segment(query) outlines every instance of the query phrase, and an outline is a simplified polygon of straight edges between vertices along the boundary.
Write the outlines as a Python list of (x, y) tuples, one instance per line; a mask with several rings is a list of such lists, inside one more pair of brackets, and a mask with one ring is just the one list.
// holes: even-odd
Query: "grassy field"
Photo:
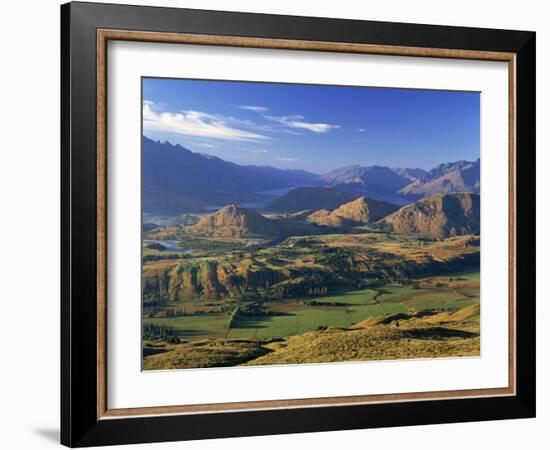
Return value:
[(479, 321), (479, 304), (474, 304), (454, 312), (443, 312), (426, 315), (394, 314), (369, 319), (351, 327), (341, 328), (332, 327), (276, 339), (264, 340), (238, 339), (213, 339), (171, 345), (163, 343), (153, 347), (145, 347), (147, 355), (144, 359), (144, 370), (169, 369), (180, 369), (204, 367), (222, 367), (240, 365), (261, 365), (323, 363), (346, 361), (359, 361), (478, 356), (480, 352)]
[(147, 324), (164, 325), (173, 328), (175, 335), (186, 340), (193, 340), (225, 338), (229, 330), (226, 327), (228, 320), (228, 315), (221, 313), (215, 313), (213, 314), (190, 315), (177, 317), (155, 318), (144, 318), (142, 323)]
[(172, 327), (174, 334), (180, 338), (189, 341), (218, 338), (260, 340), (298, 335), (324, 327), (350, 327), (368, 318), (399, 313), (413, 313), (425, 310), (457, 310), (479, 302), (479, 272), (464, 272), (442, 277), (432, 277), (419, 280), (419, 288), (394, 284), (368, 289), (346, 292), (336, 295), (309, 298), (305, 300), (288, 300), (264, 302), (261, 306), (273, 315), (240, 316), (228, 327), (229, 313), (218, 312), (201, 314), (189, 314), (184, 316), (160, 318), (144, 318), (144, 324), (150, 323)]
[(361, 305), (372, 304), (374, 300), (378, 293), (378, 291), (373, 289), (363, 289), (365, 290), (353, 291), (348, 292), (338, 295), (334, 295), (314, 298), (313, 300), (320, 303), (345, 303), (349, 305)]
[[(358, 306), (329, 309), (321, 308), (298, 310), (283, 316), (243, 317), (239, 317), (235, 325), (230, 331), (227, 338), (238, 339), (264, 339), (296, 335), (315, 330), (321, 327), (348, 327), (368, 317), (383, 315), (382, 308), (378, 305), (362, 305)], [(395, 313), (404, 309), (399, 305), (395, 305), (392, 309)]]
[(144, 248), (143, 283), (144, 368), (151, 369), (231, 366), (245, 364), (269, 364), (473, 355), (479, 354), (479, 270), (470, 270), (479, 267), (479, 237), (462, 236), (440, 240), (429, 240), (408, 236), (365, 231), (361, 233), (297, 236), (278, 242), (261, 242), (248, 239), (186, 238), (166, 228), (161, 235), (150, 238), (176, 241), (187, 251), (178, 253), (152, 248)]

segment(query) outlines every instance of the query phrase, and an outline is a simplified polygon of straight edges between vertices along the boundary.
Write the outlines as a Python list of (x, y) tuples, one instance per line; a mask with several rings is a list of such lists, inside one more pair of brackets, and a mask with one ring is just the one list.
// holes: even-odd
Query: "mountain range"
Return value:
[(441, 164), (428, 171), (421, 169), (399, 168), (392, 168), (381, 166), (364, 166), (354, 165), (339, 168), (320, 177), (324, 182), (339, 189), (370, 197), (375, 199), (388, 201), (397, 204), (406, 204), (419, 199), (427, 195), (455, 192), (480, 192), (480, 158), (475, 161), (460, 161)]
[[(326, 174), (320, 175), (301, 170), (281, 169), (268, 166), (239, 165), (214, 156), (194, 152), (179, 145), (174, 145), (167, 142), (154, 141), (143, 136), (142, 163), (143, 206), (144, 212), (163, 213), (199, 212), (229, 204), (245, 205), (254, 204), (256, 209), (266, 207), (273, 211), (292, 213), (308, 209), (315, 210), (323, 209), (332, 210), (345, 203), (364, 196), (374, 200), (384, 201), (399, 205), (409, 204), (428, 195), (455, 192), (480, 192), (480, 160), (451, 162), (439, 165), (428, 171), (416, 168), (391, 168), (383, 166), (365, 166), (355, 165), (338, 168)], [(271, 191), (291, 189), (288, 193), (278, 198)]]
[(480, 192), (480, 159), (472, 162), (464, 161), (442, 164), (432, 169), (419, 178), (400, 190), (398, 194), (417, 197), (434, 194), (456, 192)]
[(398, 195), (397, 192), (411, 183), (411, 177), (405, 168), (402, 173), (388, 167), (380, 166), (368, 166), (352, 165), (338, 168), (326, 174), (321, 176), (321, 180), (326, 184), (360, 195), (367, 195), (372, 198), (403, 204), (407, 202)]
[(193, 152), (181, 146), (165, 142), (154, 141), (144, 136), (142, 150), (142, 163), (143, 207), (145, 212), (197, 212), (213, 204), (225, 204), (235, 202), (249, 202), (258, 200), (257, 192), (266, 191), (295, 186), (318, 184), (318, 175), (300, 170), (286, 170), (265, 166), (243, 166), (223, 160), (214, 156)]

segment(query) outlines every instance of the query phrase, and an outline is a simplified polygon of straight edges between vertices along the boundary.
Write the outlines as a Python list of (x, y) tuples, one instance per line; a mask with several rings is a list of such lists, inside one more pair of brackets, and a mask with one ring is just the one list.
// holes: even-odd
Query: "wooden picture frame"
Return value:
[[(529, 32), (359, 21), (85, 3), (76, 2), (61, 6), (61, 110), (62, 236), (61, 387), (61, 442), (69, 446), (83, 446), (338, 430), (361, 428), (534, 417), (535, 407), (535, 33)], [(107, 404), (107, 309), (106, 304), (107, 246), (107, 123), (106, 110), (107, 88), (107, 42), (111, 40), (334, 52), (505, 61), (509, 68), (509, 225), (509, 386), (504, 388), (250, 402), (218, 403), (195, 406), (185, 405), (111, 410)]]

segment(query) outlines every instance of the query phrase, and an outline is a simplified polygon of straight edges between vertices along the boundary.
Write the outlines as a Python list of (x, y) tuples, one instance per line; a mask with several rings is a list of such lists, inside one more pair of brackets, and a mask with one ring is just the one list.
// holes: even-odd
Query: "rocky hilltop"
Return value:
[(224, 207), (214, 213), (204, 216), (196, 224), (189, 228), (192, 233), (199, 234), (203, 236), (222, 237), (247, 237), (273, 235), (277, 235), (280, 231), (275, 221), (266, 218), (260, 214), (252, 210), (231, 204)]
[(241, 238), (258, 237), (270, 239), (278, 239), (297, 234), (318, 234), (321, 230), (315, 224), (289, 218), (270, 219), (250, 209), (230, 204), (211, 214), (204, 216), (194, 225), (190, 227), (185, 227), (187, 233), (204, 237), (225, 238)]
[(345, 218), (357, 223), (367, 223), (374, 222), (397, 210), (397, 206), (387, 202), (375, 200), (367, 197), (359, 197), (359, 198), (349, 203), (344, 204), (332, 212), (334, 215)]
[(413, 204), (404, 207), (377, 222), (389, 231), (402, 234), (418, 234), (438, 238), (471, 234), (479, 235), (480, 231), (480, 195), (475, 193), (451, 193), (447, 194), (431, 195), (420, 200)]
[(334, 215), (331, 211), (324, 209), (319, 210), (315, 211), (307, 216), (308, 221), (316, 224), (323, 227), (331, 227), (336, 228), (353, 225), (352, 222), (342, 217)]
[(398, 207), (390, 203), (376, 200), (362, 196), (348, 203), (343, 204), (331, 212), (324, 210), (320, 210), (313, 213), (308, 216), (308, 220), (323, 226), (339, 227), (349, 225), (365, 224), (374, 222), (397, 210)]

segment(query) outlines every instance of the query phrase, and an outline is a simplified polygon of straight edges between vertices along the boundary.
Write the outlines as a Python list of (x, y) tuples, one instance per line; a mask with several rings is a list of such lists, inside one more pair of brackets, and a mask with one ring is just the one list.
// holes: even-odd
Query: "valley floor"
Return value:
[[(419, 278), (405, 285), (394, 283), (366, 289), (345, 292), (335, 295), (273, 301), (262, 303), (262, 310), (249, 313), (229, 313), (200, 302), (179, 306), (188, 310), (185, 316), (144, 318), (144, 327), (167, 330), (172, 339), (145, 341), (143, 368), (147, 370), (234, 366), (244, 365), (288, 364), (446, 357), (477, 356), (480, 350), (479, 293), (479, 271), (467, 271), (448, 275)], [(196, 308), (203, 308), (198, 315)]]

